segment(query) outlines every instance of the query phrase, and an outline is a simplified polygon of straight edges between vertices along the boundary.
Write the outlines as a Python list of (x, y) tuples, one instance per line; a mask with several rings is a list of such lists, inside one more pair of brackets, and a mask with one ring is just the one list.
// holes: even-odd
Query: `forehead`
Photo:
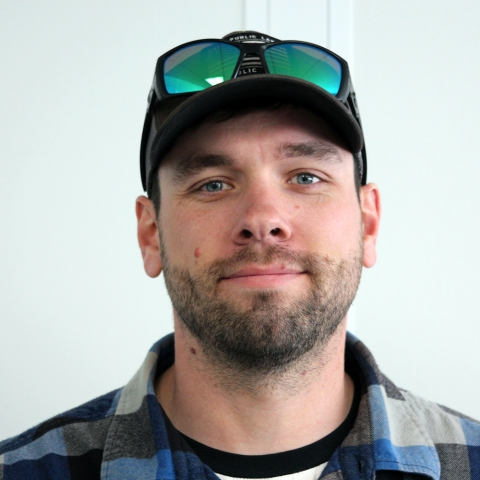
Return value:
[(279, 151), (286, 146), (294, 144), (315, 144), (327, 154), (351, 155), (340, 138), (321, 117), (301, 107), (286, 106), (279, 108), (253, 111), (239, 114), (230, 112), (225, 120), (225, 115), (205, 121), (191, 128), (178, 137), (175, 143), (163, 159), (159, 169), (169, 168), (180, 162), (188, 161), (189, 157), (197, 154), (220, 153), (220, 151), (253, 151), (257, 148), (273, 148)]

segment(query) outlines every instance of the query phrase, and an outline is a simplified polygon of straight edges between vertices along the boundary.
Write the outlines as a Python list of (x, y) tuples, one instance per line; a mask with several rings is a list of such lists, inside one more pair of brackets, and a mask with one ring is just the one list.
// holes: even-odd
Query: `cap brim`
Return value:
[(359, 153), (362, 149), (364, 143), (361, 128), (353, 116), (341, 102), (326, 91), (309, 82), (292, 77), (267, 74), (241, 77), (222, 83), (188, 97), (181, 103), (168, 115), (156, 134), (146, 160), (147, 184), (150, 188), (151, 175), (157, 168), (163, 155), (169, 150), (177, 137), (187, 129), (195, 124), (207, 115), (234, 102), (262, 97), (276, 99), (297, 104), (319, 115), (339, 136), (352, 153)]

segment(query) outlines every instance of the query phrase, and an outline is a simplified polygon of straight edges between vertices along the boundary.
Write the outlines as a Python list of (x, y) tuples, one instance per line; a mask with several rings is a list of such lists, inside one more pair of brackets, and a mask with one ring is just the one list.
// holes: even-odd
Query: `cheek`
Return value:
[(350, 202), (343, 202), (333, 201), (331, 202), (323, 202), (316, 208), (308, 208), (302, 207), (296, 211), (296, 215), (295, 220), (297, 233), (301, 235), (306, 243), (305, 247), (300, 247), (321, 253), (330, 254), (335, 257), (340, 257), (349, 251), (356, 250), (360, 241), (361, 223), (361, 214), (358, 204)]
[(177, 208), (171, 208), (161, 216), (162, 234), (164, 246), (172, 263), (186, 267), (210, 262), (222, 254), (222, 249), (229, 237), (228, 232), (228, 214), (215, 214), (211, 211), (199, 208), (177, 205)]

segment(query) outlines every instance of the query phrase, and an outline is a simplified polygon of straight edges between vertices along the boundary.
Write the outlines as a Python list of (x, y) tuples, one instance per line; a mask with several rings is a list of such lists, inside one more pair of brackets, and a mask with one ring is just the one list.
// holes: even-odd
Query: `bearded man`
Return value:
[(141, 151), (141, 177), (148, 196), (137, 198), (138, 238), (146, 273), (155, 278), (163, 271), (174, 312), (174, 333), (154, 344), (138, 374), (123, 388), (46, 422), (20, 436), (0, 444), (0, 480), (37, 479), (273, 479), (277, 480), (356, 479), (480, 479), (480, 424), (470, 419), (399, 389), (380, 372), (366, 346), (347, 332), (347, 315), (358, 288), (362, 268), (375, 265), (381, 202), (377, 185), (366, 182), (366, 153), (357, 102), (345, 60), (324, 48), (303, 42), (283, 42), (258, 32), (236, 32), (220, 40), (200, 40), (179, 46), (158, 59), (144, 127)]

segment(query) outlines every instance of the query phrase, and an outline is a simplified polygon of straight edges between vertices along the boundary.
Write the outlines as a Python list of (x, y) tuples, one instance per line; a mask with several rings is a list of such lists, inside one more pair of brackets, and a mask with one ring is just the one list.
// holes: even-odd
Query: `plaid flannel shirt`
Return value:
[[(174, 362), (173, 335), (169, 335), (153, 346), (139, 371), (126, 386), (49, 420), (18, 436), (0, 443), (0, 480), (89, 480), (93, 479), (112, 480), (215, 480), (219, 480), (212, 470), (201, 462), (168, 420), (155, 397), (153, 380)], [(347, 338), (346, 357), (353, 364), (363, 390), (357, 418), (353, 428), (329, 461), (320, 478), (327, 480), (348, 479), (400, 478), (407, 479), (480, 480), (480, 423), (441, 406), (424, 400), (398, 388), (380, 372), (371, 354), (361, 342), (349, 334)]]

